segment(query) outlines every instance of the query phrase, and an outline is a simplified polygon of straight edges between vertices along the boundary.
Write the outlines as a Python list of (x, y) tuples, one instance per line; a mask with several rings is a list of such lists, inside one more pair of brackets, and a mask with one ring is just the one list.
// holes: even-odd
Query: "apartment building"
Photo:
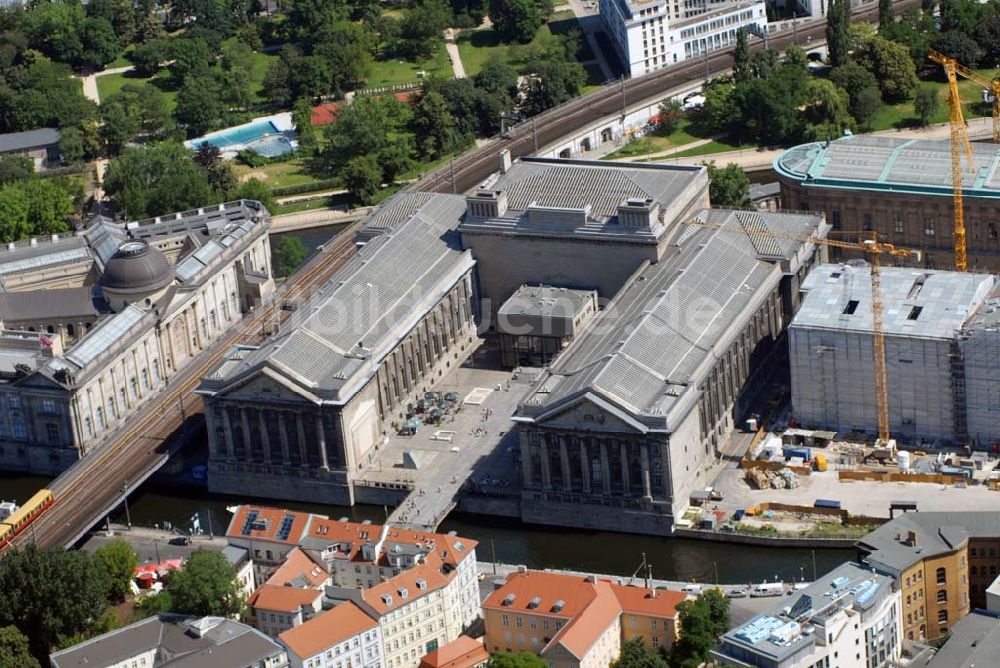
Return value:
[(586, 577), (523, 570), (509, 576), (505, 584), (491, 594), (483, 605), (486, 634), (484, 644), (490, 653), (531, 651), (558, 668), (607, 666), (619, 653), (623, 642), (639, 637), (652, 649), (670, 646), (677, 639), (676, 606), (688, 596), (677, 592), (616, 585), (592, 576)]
[(281, 634), (278, 639), (287, 649), (290, 668), (380, 668), (383, 664), (381, 635), (378, 623), (355, 605), (346, 602), (323, 614), (306, 624)]
[(723, 665), (754, 666), (764, 668), (878, 668), (894, 665), (901, 653), (900, 594), (890, 577), (876, 573), (857, 564), (848, 562), (841, 565), (812, 584), (775, 603), (768, 611), (725, 633), (711, 657)]
[(1000, 524), (997, 513), (983, 512), (917, 512), (902, 514), (877, 529), (858, 542), (857, 546), (865, 563), (894, 578), (901, 593), (903, 634), (909, 640), (933, 640), (945, 634), (951, 626), (977, 608), (987, 608), (987, 589), (996, 578), (1000, 562)]

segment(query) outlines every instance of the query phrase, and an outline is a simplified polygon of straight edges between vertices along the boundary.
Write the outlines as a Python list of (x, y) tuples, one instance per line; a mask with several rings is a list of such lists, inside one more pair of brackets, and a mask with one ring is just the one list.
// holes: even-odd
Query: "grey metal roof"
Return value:
[[(774, 165), (779, 174), (802, 181), (803, 185), (868, 189), (882, 191), (912, 192), (952, 196), (950, 142), (946, 140), (911, 140), (882, 136), (858, 135), (841, 138), (831, 142), (816, 142), (793, 147), (777, 158)], [(967, 197), (1000, 197), (1000, 174), (997, 169), (1000, 159), (1000, 148), (992, 144), (972, 143), (976, 169), (970, 171), (963, 157), (963, 187)]]
[(42, 128), (35, 130), (0, 135), (0, 153), (6, 153), (22, 151), (54, 145), (60, 141), (60, 131), (55, 128)]
[(134, 305), (130, 304), (120, 312), (99, 322), (86, 336), (66, 351), (63, 356), (52, 360), (48, 366), (54, 370), (62, 369), (74, 372), (84, 369), (95, 359), (106, 351), (118, 345), (132, 343), (126, 334), (139, 324), (147, 314)]
[[(995, 286), (995, 278), (989, 275), (963, 273), (912, 268), (883, 267), (881, 271), (881, 293), (883, 304), (883, 331), (888, 335), (951, 339), (973, 312), (982, 305)], [(873, 326), (870, 268), (866, 265), (852, 264), (828, 264), (814, 268), (803, 282), (801, 288), (806, 295), (790, 326), (794, 328), (872, 332)]]
[(82, 287), (0, 293), (0, 319), (6, 324), (36, 320), (67, 320), (75, 318), (91, 319), (105, 312), (103, 301), (95, 296), (93, 287), (87, 286)]
[(523, 285), (500, 307), (498, 312), (500, 316), (512, 314), (539, 316), (573, 317), (590, 301), (594, 298), (594, 291), (569, 289), (560, 287)]
[(802, 242), (781, 240), (761, 253), (759, 229), (796, 237), (808, 237), (824, 224), (819, 214), (777, 214), (727, 210), (708, 210), (699, 215), (706, 223), (725, 229), (704, 229), (682, 235), (678, 250), (642, 271), (602, 312), (539, 379), (518, 410), (518, 418), (534, 419), (584, 393), (607, 402), (632, 418), (661, 429), (673, 428), (672, 410), (690, 405), (695, 399), (693, 392), (721, 353), (781, 279), (782, 269), (770, 260), (795, 257), (804, 249)]
[(330, 401), (346, 402), (375, 371), (380, 362), (452, 285), (473, 266), (471, 254), (461, 250), (455, 228), (465, 209), (464, 198), (452, 195), (434, 195), (394, 229), (367, 244), (319, 290), (308, 303), (300, 305), (284, 335), (255, 350), (245, 347), (236, 352), (241, 360), (228, 359), (214, 369), (203, 382), (202, 389), (212, 391), (267, 366), (302, 387)]
[(970, 668), (991, 666), (996, 665), (1000, 651), (1000, 619), (995, 614), (977, 611), (968, 615), (949, 627), (947, 640), (930, 662), (926, 664), (927, 668)]
[(90, 260), (90, 254), (83, 239), (76, 237), (67, 237), (54, 241), (44, 241), (35, 245), (18, 245), (9, 250), (0, 250), (0, 275), (7, 275), (66, 263)]
[[(867, 554), (866, 561), (876, 567), (880, 567), (895, 573), (901, 572), (919, 561), (941, 554), (949, 553), (962, 546), (968, 537), (1000, 538), (1000, 514), (993, 512), (907, 512), (880, 526), (857, 543), (858, 548)], [(914, 545), (907, 544), (906, 539), (911, 531), (916, 533), (917, 540)]]
[[(213, 668), (254, 666), (266, 659), (283, 655), (284, 651), (280, 645), (255, 629), (235, 621), (219, 618), (199, 618), (167, 614), (161, 614), (110, 632), (49, 656), (53, 668), (94, 668), (115, 665), (149, 651), (155, 651), (152, 668)], [(194, 625), (202, 626), (199, 634), (193, 630)]]

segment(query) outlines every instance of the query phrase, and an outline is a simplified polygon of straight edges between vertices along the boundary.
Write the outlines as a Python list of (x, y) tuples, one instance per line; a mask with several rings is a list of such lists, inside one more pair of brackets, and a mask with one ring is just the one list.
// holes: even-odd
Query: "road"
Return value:
[(284, 320), (289, 314), (278, 307), (283, 300), (302, 300), (307, 298), (356, 253), (352, 237), (363, 221), (357, 221), (312, 258), (279, 288), (274, 300), (246, 316), (226, 334), (170, 378), (166, 388), (137, 411), (105, 442), (51, 483), (56, 503), (13, 541), (15, 547), (33, 541), (42, 546), (70, 546), (118, 503), (124, 490), (132, 491), (164, 462), (183, 439), (184, 432), (197, 427), (202, 417), (202, 401), (194, 392), (201, 378), (231, 346), (239, 342), (258, 341), (264, 324)]
[[(565, 137), (575, 131), (613, 116), (631, 105), (652, 99), (684, 84), (732, 68), (732, 48), (710, 52), (705, 58), (686, 61), (641, 77), (625, 80), (624, 85), (614, 82), (588, 95), (563, 104), (513, 128), (506, 138), (494, 138), (423, 177), (412, 189), (426, 191), (462, 193), (473, 188), (498, 169), (500, 152), (510, 150), (511, 159), (533, 154), (540, 148)], [(783, 50), (795, 40), (804, 45), (825, 40), (825, 19), (799, 24), (796, 32), (786, 31), (769, 36), (771, 49)], [(877, 21), (878, 3), (872, 2), (852, 9), (852, 21)], [(898, 0), (892, 4), (897, 15), (909, 8), (919, 7), (919, 0)], [(756, 39), (750, 51), (760, 50), (764, 45)]]

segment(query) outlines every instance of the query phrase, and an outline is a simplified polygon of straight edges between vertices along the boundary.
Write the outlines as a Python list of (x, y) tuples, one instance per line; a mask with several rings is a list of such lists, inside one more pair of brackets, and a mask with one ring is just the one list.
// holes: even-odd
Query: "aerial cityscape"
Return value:
[(6, 0), (0, 3), (0, 668), (970, 668), (1000, 665), (1000, 3), (975, 0), (175, 0)]

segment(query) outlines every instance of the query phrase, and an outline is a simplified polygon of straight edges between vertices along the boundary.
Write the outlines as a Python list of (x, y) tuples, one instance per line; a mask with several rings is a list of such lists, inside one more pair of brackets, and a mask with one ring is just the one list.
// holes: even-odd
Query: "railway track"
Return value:
[[(414, 190), (461, 193), (473, 188), (498, 169), (500, 151), (509, 150), (512, 159), (527, 155), (580, 129), (621, 113), (631, 105), (653, 99), (687, 83), (732, 68), (733, 48), (711, 52), (706, 57), (686, 61), (644, 76), (606, 85), (603, 89), (570, 101), (515, 126), (507, 137), (496, 138), (430, 173), (413, 186)], [(826, 20), (815, 20), (800, 26), (794, 31), (786, 31), (769, 37), (771, 48), (783, 50), (794, 41), (807, 48), (809, 42), (825, 39)], [(852, 10), (852, 21), (877, 21), (877, 2), (871, 1)], [(919, 0), (898, 0), (892, 4), (897, 14), (907, 9), (920, 6)], [(762, 50), (763, 44), (756, 39), (752, 51)]]
[[(233, 344), (255, 339), (267, 322), (282, 322), (290, 315), (279, 308), (282, 301), (307, 298), (354, 254), (353, 237), (363, 220), (352, 225), (312, 259), (286, 283), (271, 302), (244, 318), (240, 324), (174, 375), (166, 389), (129, 418), (110, 439), (53, 482), (56, 503), (12, 542), (17, 546), (33, 540), (43, 546), (66, 545), (101, 520), (121, 495), (123, 487), (142, 479), (169, 455), (167, 445), (188, 420), (196, 420), (202, 413), (202, 399), (193, 393), (201, 378)], [(693, 80), (731, 68), (733, 49), (726, 49), (641, 77), (610, 84), (598, 91), (569, 102), (516, 126), (507, 137), (497, 138), (426, 175), (409, 189), (419, 191), (465, 193), (497, 170), (499, 152), (509, 150), (512, 158), (526, 155), (573, 132), (624, 111), (631, 105), (654, 98)], [(770, 38), (770, 47), (783, 50), (794, 40), (807, 43), (824, 37), (825, 19), (802, 24), (794, 33), (788, 31)], [(877, 3), (869, 2), (851, 11), (853, 21), (877, 19)], [(893, 4), (897, 13), (920, 4), (920, 0), (898, 0)], [(763, 48), (757, 41), (754, 50)], [(185, 399), (183, 414), (180, 407)]]
[(271, 322), (283, 322), (290, 314), (279, 307), (282, 302), (306, 299), (356, 252), (353, 242), (354, 232), (362, 226), (360, 221), (347, 229), (317, 254), (279, 290), (272, 301), (247, 316), (234, 328), (175, 374), (161, 393), (140, 409), (121, 425), (111, 439), (83, 458), (50, 485), (57, 502), (13, 541), (14, 547), (33, 541), (42, 546), (67, 545), (95, 524), (118, 500), (124, 487), (144, 478), (168, 456), (167, 444), (185, 427), (184, 422), (196, 422), (202, 413), (202, 398), (193, 392), (200, 380), (229, 348), (237, 343), (258, 339), (264, 327)]

